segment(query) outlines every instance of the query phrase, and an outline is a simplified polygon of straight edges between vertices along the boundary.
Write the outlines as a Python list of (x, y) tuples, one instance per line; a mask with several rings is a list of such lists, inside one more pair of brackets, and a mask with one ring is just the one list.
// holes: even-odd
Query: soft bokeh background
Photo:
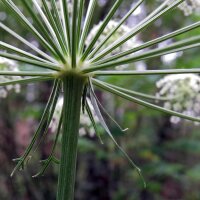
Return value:
[[(130, 128), (126, 133), (121, 133), (113, 123), (107, 118), (107, 122), (114, 136), (121, 146), (127, 151), (130, 156), (141, 168), (148, 187), (144, 189), (141, 181), (136, 171), (120, 153), (113, 143), (99, 127), (104, 142), (102, 146), (97, 137), (88, 135), (79, 138), (79, 147), (76, 189), (76, 200), (172, 200), (200, 200), (200, 134), (199, 127), (184, 121), (178, 124), (170, 124), (170, 116), (142, 107), (101, 91), (97, 90), (96, 93), (102, 103), (115, 119), (124, 127)], [(0, 200), (54, 200), (56, 193), (58, 166), (54, 165), (49, 167), (43, 177), (34, 178), (30, 177), (37, 173), (40, 168), (39, 160), (45, 159), (50, 152), (54, 134), (49, 132), (48, 136), (35, 153), (26, 170), (18, 173), (11, 179), (10, 174), (15, 165), (11, 160), (20, 156), (29, 142), (36, 128), (43, 109), (50, 93), (51, 82), (22, 86), (21, 93), (10, 92), (7, 98), (0, 98)], [(200, 20), (200, 15), (195, 14), (185, 17), (182, 12), (176, 9), (155, 22), (152, 26), (138, 35), (137, 39), (141, 42), (150, 40), (196, 21)], [(128, 67), (139, 69), (191, 68), (200, 67), (199, 49), (194, 49), (180, 54), (176, 54), (133, 64)], [(135, 77), (105, 78), (108, 82), (149, 94), (156, 94), (155, 82), (162, 76), (133, 76)], [(0, 20), (25, 38), (37, 45), (34, 37), (6, 11), (0, 2)], [(128, 21), (128, 26), (133, 27), (161, 2), (153, 0), (148, 0)], [(115, 0), (99, 0), (99, 6), (95, 13), (94, 23), (102, 20)], [(0, 29), (0, 39), (16, 46), (29, 50), (12, 37)], [(125, 14), (135, 0), (125, 0), (116, 16), (116, 21)], [(179, 36), (177, 40), (200, 33), (199, 28), (189, 33)], [(20, 6), (20, 0), (14, 1)], [(59, 146), (56, 152), (59, 158)], [(22, 68), (24, 63), (18, 63)]]

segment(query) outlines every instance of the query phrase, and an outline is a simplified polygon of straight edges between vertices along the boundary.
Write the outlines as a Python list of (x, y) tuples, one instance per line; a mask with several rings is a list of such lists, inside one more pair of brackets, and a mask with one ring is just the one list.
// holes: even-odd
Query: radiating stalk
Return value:
[(141, 25), (137, 25), (136, 27), (133, 27), (131, 31), (121, 37), (113, 43), (106, 48), (90, 61), (94, 62), (102, 58), (107, 55), (120, 46), (139, 33), (150, 25), (155, 21), (161, 17), (162, 16), (166, 14), (173, 9), (179, 5), (184, 0), (177, 0), (172, 4), (156, 15), (150, 19), (146, 21)]
[(86, 68), (81, 71), (85, 73), (91, 72), (95, 72), (93, 71), (104, 69), (118, 66), (139, 61), (148, 59), (153, 58), (172, 53), (183, 51), (198, 47), (200, 46), (200, 36), (195, 36), (197, 37), (194, 37), (177, 42), (174, 43), (170, 45), (168, 45), (162, 48), (158, 48), (141, 53), (137, 55), (138, 54), (129, 57), (116, 60), (102, 64), (94, 63), (93, 66), (88, 67), (84, 67)]
[(6, 26), (2, 23), (0, 21), (0, 28), (7, 32), (15, 38), (30, 48), (34, 51), (36, 52), (44, 58), (45, 58), (54, 63), (58, 63), (57, 62), (55, 59), (44, 52), (40, 50), (40, 49), (35, 46), (30, 42), (27, 40), (26, 40), (14, 31)]
[(81, 59), (83, 61), (85, 60), (92, 49), (100, 36), (111, 19), (114, 15), (121, 4), (122, 4), (123, 0), (116, 0), (114, 5), (113, 5), (111, 9), (103, 21), (97, 32), (95, 36), (92, 40), (90, 44), (88, 46)]
[(58, 47), (62, 48), (60, 49), (63, 54), (64, 52), (64, 55), (67, 55), (67, 51), (66, 46), (64, 42), (61, 33), (62, 35), (62, 27), (59, 31), (59, 23), (56, 22), (56, 17), (54, 17), (49, 8), (47, 4), (47, 1), (46, 0), (42, 0), (43, 3), (46, 16), (47, 21), (48, 20), (51, 27), (52, 31), (54, 34), (56, 38), (55, 42), (56, 41), (57, 41)]
[(79, 47), (79, 54), (83, 54), (82, 53), (84, 49), (85, 41), (89, 31), (92, 19), (94, 13), (95, 7), (97, 3), (97, 0), (91, 0), (89, 3), (88, 9), (86, 15), (84, 24), (80, 40)]
[[(36, 0), (32, 0), (33, 4), (38, 12), (41, 18), (44, 23), (44, 24), (51, 35), (55, 44), (56, 44), (57, 48), (61, 51), (61, 48), (56, 34), (53, 28), (52, 29), (52, 25), (51, 23), (43, 11), (41, 7), (37, 1)], [(46, 5), (46, 1), (42, 0), (45, 10), (47, 13), (47, 9), (45, 9), (49, 7)]]
[(70, 29), (70, 23), (69, 18), (68, 5), (67, 0), (60, 0), (59, 3), (60, 1), (61, 12), (61, 16), (64, 28), (64, 32), (67, 43), (67, 47), (70, 51), (70, 55), (71, 53), (71, 48), (70, 50), (71, 44)]
[(76, 52), (77, 42), (76, 44), (77, 38), (77, 12), (78, 4), (78, 0), (74, 0), (73, 3), (73, 15), (72, 20), (71, 41), (71, 54), (72, 52), (71, 57), (72, 55), (71, 62), (72, 68), (76, 68), (76, 56), (77, 56)]
[(154, 45), (167, 40), (177, 36), (183, 34), (192, 30), (200, 27), (200, 21), (197, 22), (183, 28), (177, 30), (173, 32), (171, 32), (167, 34), (157, 38), (149, 41), (137, 46), (132, 48), (132, 49), (122, 52), (118, 53), (118, 54), (107, 57), (99, 61), (98, 63), (103, 63), (108, 62), (124, 57), (132, 54), (146, 48)]
[(49, 77), (53, 78), (52, 77), (54, 78), (58, 75), (54, 73), (56, 72), (49, 72), (39, 71), (41, 72), (35, 71), (37, 72), (31, 71), (1, 71), (0, 69), (0, 76), (28, 76), (33, 77), (37, 76), (38, 78), (38, 76), (43, 77)]
[(63, 116), (63, 124), (62, 143), (61, 156), (60, 169), (58, 181), (57, 200), (74, 200), (74, 195), (75, 175), (76, 171), (77, 149), (78, 135), (80, 118), (81, 100), (82, 93), (84, 88), (85, 78), (77, 74), (71, 73), (63, 78), (64, 99)]
[(23, 57), (21, 56), (8, 53), (4, 52), (0, 52), (0, 56), (6, 58), (17, 61), (24, 62), (24, 63), (34, 65), (34, 66), (43, 68), (50, 69), (58, 71), (60, 70), (60, 67), (53, 63), (52, 64), (50, 63), (43, 62), (35, 60), (28, 58)]
[(11, 174), (11, 178), (13, 176), (15, 172), (21, 168), (23, 169), (26, 161), (34, 145), (40, 134), (41, 133), (44, 126), (47, 118), (48, 118), (49, 111), (53, 102), (54, 101), (56, 97), (59, 92), (58, 90), (60, 89), (60, 85), (59, 81), (56, 80), (54, 83), (54, 85), (50, 96), (44, 111), (42, 116), (38, 127), (35, 133), (34, 134), (32, 139), (29, 145), (26, 149), (24, 153), (20, 158), (14, 159), (14, 160), (18, 162)]
[(56, 4), (56, 0), (52, 0), (50, 1), (51, 3), (53, 15), (55, 17), (55, 21), (57, 25), (59, 30), (60, 30), (60, 33), (63, 39), (64, 42), (65, 40), (64, 31), (61, 20), (60, 15), (60, 10), (59, 12), (58, 8)]
[(23, 78), (10, 81), (0, 82), (0, 86), (5, 86), (17, 84), (23, 85), (36, 83), (44, 81), (48, 81), (54, 79), (53, 77), (43, 77), (37, 76), (35, 77), (27, 78)]
[(126, 89), (125, 89), (122, 87), (117, 86), (112, 84), (106, 83), (108, 82), (98, 81), (101, 82), (103, 84), (104, 84), (117, 90), (126, 94), (134, 97), (138, 97), (151, 100), (162, 101), (167, 101), (172, 100), (172, 98), (162, 97), (158, 97), (153, 95), (149, 95), (144, 93), (139, 92)]
[(135, 70), (123, 71), (97, 71), (94, 73), (96, 77), (97, 76), (126, 76), (143, 75), (157, 75), (174, 74), (182, 74), (195, 73), (199, 74), (200, 73), (200, 69), (198, 68), (191, 68), (189, 69), (172, 69), (154, 70), (147, 70), (139, 71)]
[(169, 6), (172, 1), (171, 0), (167, 0), (165, 1), (158, 7), (154, 10), (152, 11), (154, 12), (152, 12), (140, 22), (139, 23), (138, 25), (141, 25), (146, 22), (153, 17), (158, 14), (165, 8)]
[(84, 16), (83, 17), (84, 13), (85, 0), (79, 0), (78, 5), (79, 5), (78, 9), (78, 13), (77, 26), (77, 35), (76, 46), (77, 44), (76, 50), (78, 51), (79, 44), (81, 35), (82, 27), (82, 20)]
[(3, 50), (4, 49), (20, 55), (24, 57), (32, 59), (38, 61), (44, 62), (52, 64), (52, 62), (50, 63), (50, 62), (39, 57), (34, 55), (34, 54), (29, 53), (23, 50), (21, 50), (21, 49), (14, 46), (8, 44), (4, 42), (0, 41), (0, 48)]
[(116, 27), (114, 27), (111, 31), (100, 43), (101, 44), (96, 45), (98, 46), (96, 47), (95, 48), (88, 56), (88, 59), (92, 58), (103, 46), (116, 32), (124, 23), (133, 13), (142, 3), (145, 0), (139, 0), (134, 6), (134, 7), (130, 9), (130, 10), (119, 22)]
[[(8, 1), (2, 0), (2, 2), (12, 14), (16, 19), (20, 22), (32, 33), (33, 33), (40, 43), (47, 49), (57, 58), (59, 52), (56, 52), (56, 48), (54, 49), (53, 50), (52, 46), (54, 43), (52, 42), (50, 46), (49, 42), (50, 44), (50, 40), (48, 41), (44, 38), (28, 20), (18, 8), (12, 1)], [(48, 34), (47, 35), (48, 37)]]
[(168, 109), (162, 107), (148, 102), (126, 94), (113, 88), (101, 83), (101, 82), (95, 79), (92, 79), (93, 84), (97, 86), (102, 89), (107, 90), (107, 91), (116, 95), (120, 97), (128, 100), (138, 104), (154, 110), (160, 111), (170, 115), (179, 117), (185, 119), (193, 121), (200, 122), (200, 118), (196, 117), (194, 117), (178, 112)]

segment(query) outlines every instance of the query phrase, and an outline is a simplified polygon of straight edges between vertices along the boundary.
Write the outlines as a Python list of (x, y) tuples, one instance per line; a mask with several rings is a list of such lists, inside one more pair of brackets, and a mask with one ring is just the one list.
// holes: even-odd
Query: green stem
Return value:
[(63, 112), (63, 126), (62, 145), (61, 154), (60, 171), (58, 181), (57, 200), (74, 200), (74, 191), (75, 179), (76, 169), (77, 151), (78, 137), (80, 117), (81, 99), (86, 78), (82, 76), (78, 75), (74, 73), (71, 73), (63, 78), (64, 99)]

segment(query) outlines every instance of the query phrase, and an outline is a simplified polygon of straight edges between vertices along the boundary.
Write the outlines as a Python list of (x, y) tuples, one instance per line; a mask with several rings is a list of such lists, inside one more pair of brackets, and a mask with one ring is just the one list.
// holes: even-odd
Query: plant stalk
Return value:
[(63, 123), (62, 142), (61, 155), (60, 170), (58, 179), (57, 200), (74, 200), (74, 193), (75, 179), (76, 171), (77, 153), (78, 137), (80, 117), (81, 105), (81, 99), (86, 78), (75, 73), (71, 73), (63, 78), (64, 99), (63, 112)]

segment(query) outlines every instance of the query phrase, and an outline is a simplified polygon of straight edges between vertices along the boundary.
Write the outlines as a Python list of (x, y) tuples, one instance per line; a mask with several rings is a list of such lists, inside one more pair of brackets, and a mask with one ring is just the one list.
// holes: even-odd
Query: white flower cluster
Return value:
[[(18, 71), (18, 69), (15, 62), (12, 61), (8, 59), (0, 57), (0, 70), (3, 71)], [(6, 98), (8, 94), (8, 93), (10, 90), (14, 90), (17, 93), (21, 92), (20, 91), (20, 85), (18, 84), (16, 84), (14, 85), (0, 86), (0, 98)], [(12, 81), (20, 79), (20, 77), (14, 76), (0, 76), (0, 83)]]
[[(119, 38), (124, 35), (131, 30), (127, 25), (121, 25), (118, 30), (114, 33), (104, 45), (103, 48), (105, 48), (112, 44), (113, 43)], [(106, 27), (101, 35), (97, 41), (95, 46), (96, 46), (102, 42), (105, 38), (118, 24), (118, 22), (111, 20)], [(136, 39), (135, 37), (129, 40), (118, 48), (113, 51), (112, 54), (120, 53), (120, 52), (131, 49), (136, 43)], [(90, 32), (86, 40), (86, 45), (89, 45), (92, 39), (93, 39), (102, 23), (101, 21), (99, 24), (94, 26)]]
[[(191, 15), (193, 12), (200, 10), (200, 0), (185, 0), (185, 1), (181, 3), (178, 7), (179, 9), (183, 11), (185, 16)], [(175, 1), (173, 0), (168, 4), (171, 4), (171, 2)]]
[[(86, 113), (81, 113), (80, 118), (80, 122), (79, 135), (82, 136), (89, 135), (90, 137), (94, 137), (95, 133), (95, 131), (92, 125), (91, 121), (89, 117)], [(49, 127), (52, 132), (56, 132), (59, 123), (60, 115), (61, 117), (61, 112), (63, 104), (63, 98), (60, 98), (57, 103), (54, 113), (53, 118), (51, 122)], [(99, 121), (97, 116), (95, 115), (93, 107), (89, 100), (87, 99), (90, 108), (93, 114), (95, 122), (98, 123)]]
[[(187, 115), (195, 117), (199, 117), (200, 115), (200, 78), (198, 75), (190, 74), (181, 74), (179, 75), (168, 75), (163, 78), (156, 83), (157, 87), (160, 90), (157, 94), (158, 97), (165, 97), (168, 99), (164, 104), (165, 109), (170, 109)], [(180, 118), (175, 116), (171, 117), (171, 123), (176, 123), (180, 122)]]

